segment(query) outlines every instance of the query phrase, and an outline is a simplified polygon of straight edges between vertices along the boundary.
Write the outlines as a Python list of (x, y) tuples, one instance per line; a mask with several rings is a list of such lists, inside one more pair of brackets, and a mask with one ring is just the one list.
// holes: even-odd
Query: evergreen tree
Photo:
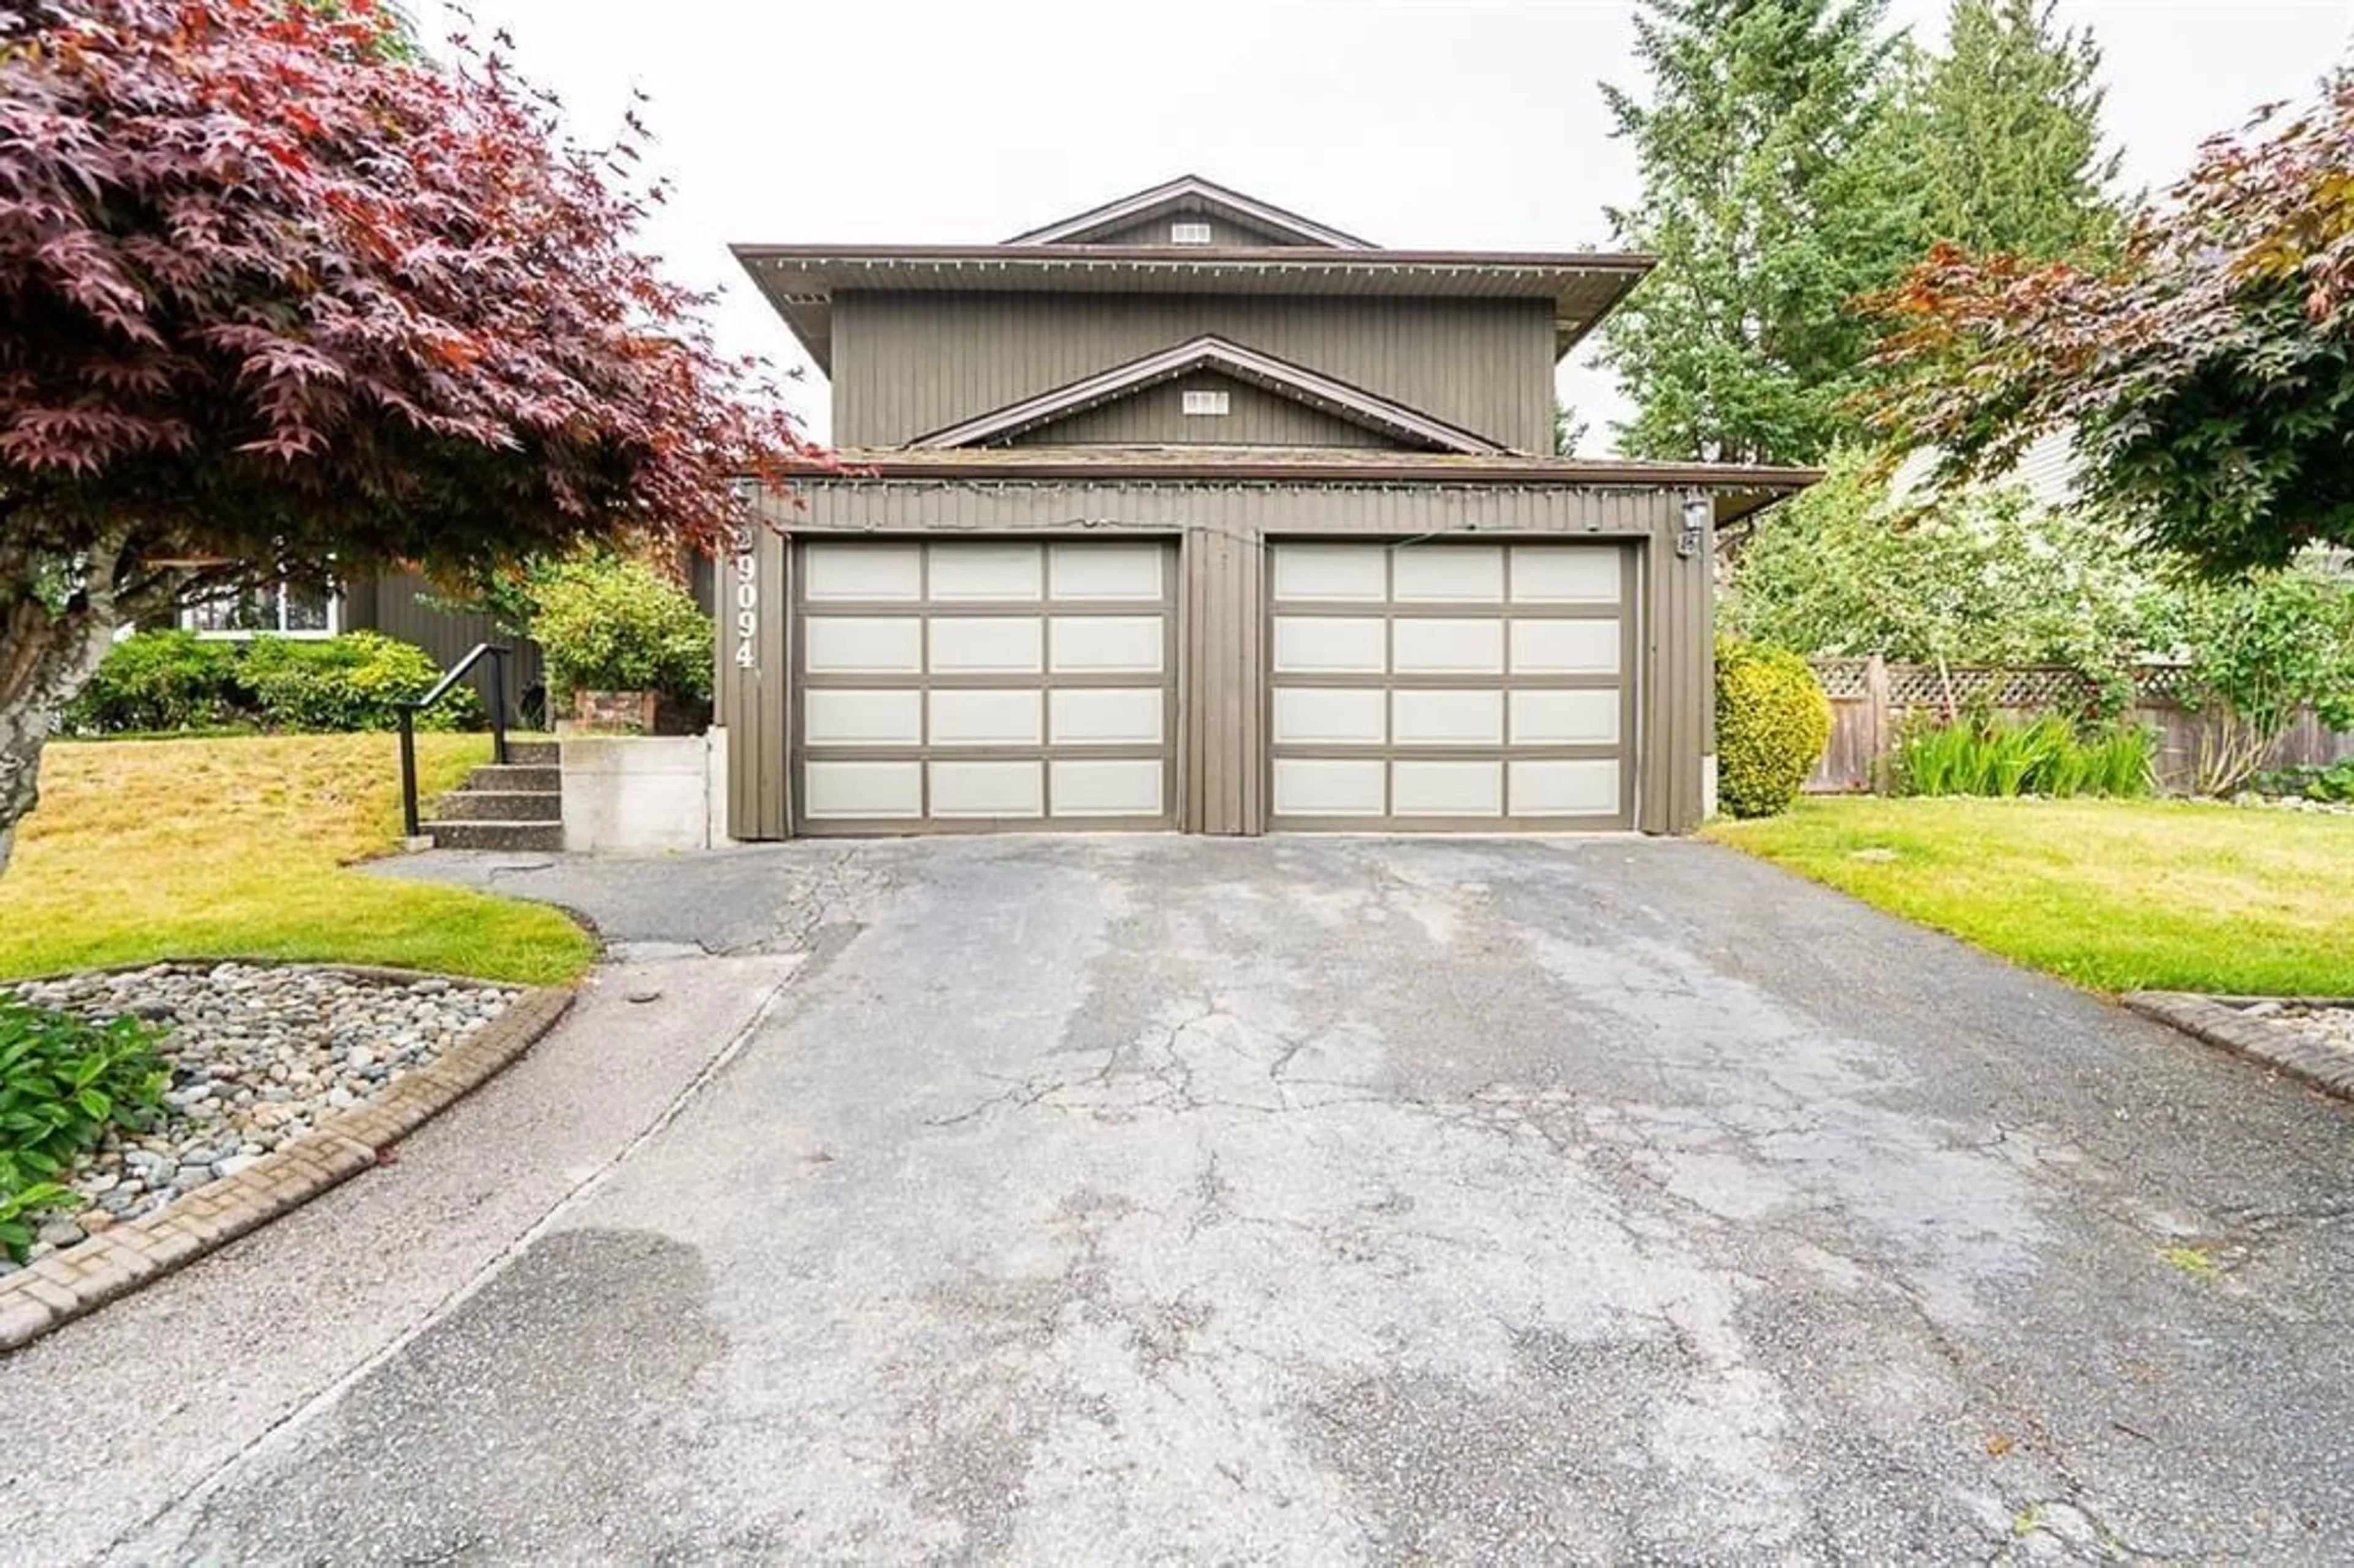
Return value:
[(2112, 194), (2122, 154), (2104, 148), (2100, 119), (2105, 94), (2098, 80), (2101, 54), (2089, 31), (2055, 28), (2052, 0), (1953, 0), (1946, 51), (1917, 62), (1898, 111), (1884, 122), (1889, 167), (1908, 181), (1919, 202), (1914, 260), (1943, 240), (1978, 254), (2009, 253), (2032, 260), (2101, 255), (2113, 248), (2122, 232), (2122, 218)]
[(1637, 19), (1638, 50), (1650, 78), (1648, 100), (1605, 84), (1619, 134), (1633, 142), (1644, 185), (1639, 206), (1609, 213), (1619, 243), (1659, 255), (1660, 266), (1604, 327), (1603, 362), (1618, 372), (1638, 415), (1618, 429), (1623, 448), (1638, 456), (1744, 461), (1807, 461), (1819, 458), (1850, 420), (1840, 407), (1855, 388), (1871, 334), (1846, 302), (1902, 274), (1910, 237), (1884, 214), (1885, 193), (1855, 178), (1856, 154), (1887, 111), (1892, 43), (1881, 32), (1886, 0), (1647, 0)]

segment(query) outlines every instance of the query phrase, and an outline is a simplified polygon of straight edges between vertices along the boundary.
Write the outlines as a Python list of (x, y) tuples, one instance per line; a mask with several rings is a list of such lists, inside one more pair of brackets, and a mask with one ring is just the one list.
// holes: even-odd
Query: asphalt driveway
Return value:
[(671, 861), (422, 858), (401, 870), (482, 881), (580, 907), (641, 959), (702, 950), (810, 953), (766, 1018), (666, 1125), (466, 1297), (250, 1449), (117, 1554), (167, 1562), (670, 1561), (2028, 1560), (2134, 1553), (2344, 1561), (2354, 1535), (2354, 1114), (2084, 997), (1711, 846), (1676, 842), (1103, 839), (808, 844)]

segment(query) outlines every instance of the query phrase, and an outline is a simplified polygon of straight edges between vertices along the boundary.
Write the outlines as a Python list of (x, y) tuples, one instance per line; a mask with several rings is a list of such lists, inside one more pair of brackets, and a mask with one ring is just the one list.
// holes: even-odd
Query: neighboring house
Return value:
[[(2073, 429), (2061, 429), (2046, 432), (2029, 443), (2010, 469), (1976, 488), (2021, 490), (2038, 507), (2056, 509), (2072, 505), (2077, 501), (2076, 479), (2078, 461), (2073, 450)], [(1890, 475), (1890, 499), (1902, 503), (1926, 501), (1938, 493), (1935, 472), (1939, 453), (1935, 447), (1922, 447), (1907, 454)]]
[(1394, 250), (1191, 176), (988, 246), (739, 245), (738, 259), (832, 382), (833, 435), (851, 472), (810, 476), (760, 508), (769, 524), (723, 572), (720, 652), (731, 836), (1138, 827), (1235, 835), (1302, 829), (1691, 831), (1706, 811), (1711, 724), (1711, 532), (1809, 483), (1798, 470), (1581, 461), (1552, 457), (1555, 366), (1649, 270), (1645, 256)]
[[(281, 587), (234, 594), (182, 608), (176, 623), (203, 636), (239, 639), (260, 635), (321, 638), (367, 630), (422, 647), (440, 668), (451, 668), (478, 643), (495, 642), (514, 650), (506, 662), (510, 715), (535, 713), (545, 686), (544, 664), (536, 643), (501, 631), (485, 615), (445, 607), (435, 599), (430, 585), (416, 573), (398, 572), (346, 582), (337, 593), (324, 596)], [(472, 679), (487, 701), (491, 668), (485, 660)]]

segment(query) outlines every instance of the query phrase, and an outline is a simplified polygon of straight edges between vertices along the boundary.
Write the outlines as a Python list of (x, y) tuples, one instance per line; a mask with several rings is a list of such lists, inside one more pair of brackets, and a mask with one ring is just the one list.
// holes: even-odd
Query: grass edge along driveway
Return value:
[[(51, 743), (44, 758), (41, 804), (22, 827), (13, 864), (0, 875), (0, 979), (175, 959), (240, 959), (386, 965), (523, 983), (566, 983), (585, 971), (596, 953), (593, 939), (557, 910), (454, 888), (370, 876), (347, 865), (396, 849), (400, 832), (397, 739), (387, 734)], [(491, 752), (486, 736), (419, 735), (420, 794), (428, 798), (454, 787)]]
[(1816, 797), (1780, 818), (1711, 823), (1703, 835), (2015, 961), (2096, 991), (2174, 990), (2221, 993), (2354, 995), (2354, 817), (2237, 808), (2207, 802)]

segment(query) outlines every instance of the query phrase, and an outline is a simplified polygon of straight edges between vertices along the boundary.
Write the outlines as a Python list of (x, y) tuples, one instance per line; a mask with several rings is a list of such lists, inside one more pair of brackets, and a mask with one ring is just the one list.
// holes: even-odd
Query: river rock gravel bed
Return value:
[(32, 1259), (160, 1207), (177, 1196), (238, 1171), (310, 1128), (324, 1115), (366, 1101), (408, 1072), (427, 1065), (497, 1018), (522, 992), (517, 988), (435, 978), (396, 980), (316, 967), (217, 964), (156, 966), (133, 971), (85, 974), (7, 987), (0, 995), (101, 1022), (133, 1014), (164, 1028), (161, 1050), (172, 1067), (164, 1118), (149, 1129), (111, 1135), (77, 1167), (70, 1183), (89, 1202), (81, 1212), (44, 1224)]
[(2243, 1015), (2294, 1033), (2308, 1040), (2354, 1057), (2354, 1005), (2267, 1001), (2243, 1007)]

